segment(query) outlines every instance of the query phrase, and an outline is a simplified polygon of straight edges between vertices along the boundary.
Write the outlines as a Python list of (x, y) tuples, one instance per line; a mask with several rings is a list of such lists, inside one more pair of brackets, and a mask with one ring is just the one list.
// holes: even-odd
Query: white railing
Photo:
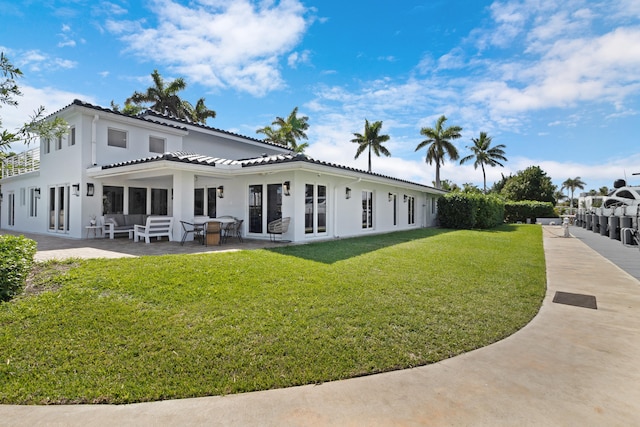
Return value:
[(9, 157), (2, 160), (1, 177), (5, 178), (19, 175), (39, 170), (40, 166), (40, 148), (38, 147)]

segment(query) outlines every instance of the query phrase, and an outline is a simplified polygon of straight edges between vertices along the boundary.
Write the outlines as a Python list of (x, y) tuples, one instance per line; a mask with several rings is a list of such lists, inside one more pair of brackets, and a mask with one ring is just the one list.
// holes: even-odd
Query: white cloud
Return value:
[[(69, 104), (71, 99), (79, 99), (91, 103), (97, 102), (89, 95), (63, 91), (49, 87), (36, 88), (26, 85), (20, 85), (22, 96), (15, 98), (19, 103), (17, 107), (6, 107), (1, 110), (2, 114), (2, 127), (10, 131), (14, 131), (18, 129), (33, 116), (35, 111), (41, 106), (45, 107), (45, 115), (53, 113)], [(18, 152), (23, 151), (26, 147), (22, 144), (17, 143), (12, 145), (11, 150)]]
[(285, 86), (280, 74), (279, 61), (299, 43), (310, 22), (305, 17), (307, 10), (298, 0), (283, 0), (279, 2), (252, 2), (248, 0), (239, 0), (234, 2), (203, 0), (194, 2), (190, 8), (169, 0), (156, 0), (152, 7), (158, 22), (154, 28), (144, 22), (120, 21), (109, 20), (107, 24), (109, 31), (119, 34), (128, 45), (128, 49), (144, 59), (166, 63), (181, 73), (185, 73), (188, 80), (212, 88), (230, 87), (259, 96)]
[(289, 55), (287, 62), (289, 67), (295, 69), (299, 65), (306, 65), (310, 64), (310, 60), (311, 52), (308, 50), (304, 50), (300, 52), (294, 52)]

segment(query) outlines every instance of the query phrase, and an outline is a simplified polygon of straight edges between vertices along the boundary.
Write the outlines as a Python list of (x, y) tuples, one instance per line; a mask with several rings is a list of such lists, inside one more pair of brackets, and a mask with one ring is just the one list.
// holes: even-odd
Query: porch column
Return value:
[(182, 228), (180, 224), (181, 220), (192, 222), (194, 218), (194, 192), (195, 174), (191, 172), (181, 171), (176, 171), (173, 175), (173, 185), (172, 214), (174, 221), (173, 237), (175, 241), (180, 241), (182, 237)]

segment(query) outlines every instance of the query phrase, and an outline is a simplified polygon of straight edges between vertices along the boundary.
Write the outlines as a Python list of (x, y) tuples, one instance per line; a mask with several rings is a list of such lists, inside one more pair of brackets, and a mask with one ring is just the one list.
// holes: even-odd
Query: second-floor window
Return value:
[(166, 146), (165, 139), (151, 136), (149, 138), (149, 152), (163, 154), (166, 150)]
[(75, 139), (76, 137), (75, 127), (71, 127), (69, 130), (68, 143), (69, 146), (71, 146), (75, 145), (76, 141)]
[(123, 148), (127, 148), (127, 132), (125, 131), (109, 128), (108, 131), (108, 140), (107, 142), (108, 146)]

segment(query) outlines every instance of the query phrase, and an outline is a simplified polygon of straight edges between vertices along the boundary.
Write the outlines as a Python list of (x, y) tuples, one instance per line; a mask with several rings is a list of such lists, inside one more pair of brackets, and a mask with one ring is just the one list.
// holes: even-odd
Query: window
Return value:
[(194, 190), (194, 216), (203, 216), (204, 214), (204, 189), (202, 188), (197, 188), (195, 189)]
[(127, 148), (127, 132), (110, 128), (108, 130), (108, 140), (107, 142), (108, 146), (124, 148)]
[(215, 218), (217, 215), (217, 206), (216, 197), (217, 195), (215, 186), (207, 189), (207, 215), (211, 218)]
[(55, 149), (57, 150), (61, 150), (62, 148), (62, 138), (63, 137), (59, 136), (56, 139), (56, 145)]
[(36, 188), (30, 188), (29, 191), (29, 216), (32, 217), (37, 217), (37, 204), (38, 196), (37, 198)]
[(151, 189), (151, 215), (168, 215), (168, 189)]
[(68, 145), (71, 146), (75, 145), (76, 141), (76, 136), (75, 127), (71, 127), (69, 131)]
[(434, 214), (435, 214), (436, 210), (436, 198), (434, 197), (435, 198), (431, 198), (431, 213)]
[(69, 229), (69, 200), (70, 186), (66, 185), (67, 186), (54, 186), (49, 188), (49, 231), (67, 232)]
[(166, 144), (165, 139), (151, 136), (149, 138), (149, 151), (153, 153), (158, 153), (163, 154), (166, 150)]
[(15, 194), (13, 193), (9, 193), (8, 196), (8, 225), (10, 226), (14, 226), (15, 224)]
[(326, 193), (327, 195), (326, 186), (321, 185), (305, 184), (305, 234), (323, 233), (326, 232)]
[(373, 192), (369, 191), (362, 191), (362, 229), (369, 229), (373, 228)]
[(129, 197), (129, 201), (128, 214), (146, 214), (147, 212), (146, 206), (147, 196), (147, 188), (142, 188), (130, 187), (128, 191)]
[(20, 187), (20, 206), (25, 206), (26, 204), (26, 190), (23, 186), (21, 189)]
[(46, 154), (50, 153), (51, 149), (51, 142), (49, 138), (45, 138), (43, 141), (43, 150), (45, 154)]
[(408, 224), (410, 225), (415, 224), (415, 197), (411, 196), (410, 195), (407, 199), (408, 213)]
[(260, 183), (260, 185), (249, 185), (249, 233), (263, 233), (262, 215), (263, 193), (263, 187)]
[(103, 186), (103, 214), (123, 213), (124, 189), (123, 187), (109, 186)]
[(391, 198), (393, 213), (393, 225), (396, 226), (397, 224), (397, 213), (398, 209), (397, 200), (397, 194), (393, 194), (392, 193)]

